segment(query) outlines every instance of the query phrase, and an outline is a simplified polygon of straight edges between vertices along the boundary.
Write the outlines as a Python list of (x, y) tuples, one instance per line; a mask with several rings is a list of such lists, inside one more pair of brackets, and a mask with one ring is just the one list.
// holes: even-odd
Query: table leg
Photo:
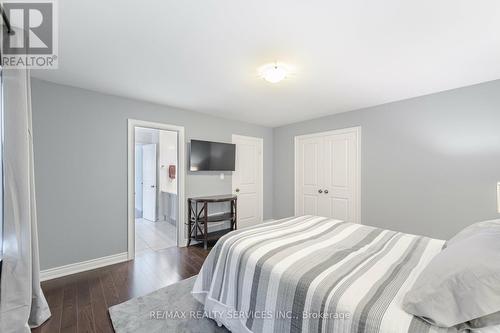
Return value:
[(208, 204), (206, 201), (204, 204), (205, 217), (204, 230), (204, 249), (207, 250), (208, 248)]
[(238, 229), (237, 228), (237, 198), (235, 198), (234, 201), (234, 230)]
[(191, 242), (192, 234), (192, 229), (191, 221), (192, 213), (191, 209), (192, 209), (191, 205), (191, 201), (192, 200), (188, 199), (188, 239), (187, 246), (189, 247)]

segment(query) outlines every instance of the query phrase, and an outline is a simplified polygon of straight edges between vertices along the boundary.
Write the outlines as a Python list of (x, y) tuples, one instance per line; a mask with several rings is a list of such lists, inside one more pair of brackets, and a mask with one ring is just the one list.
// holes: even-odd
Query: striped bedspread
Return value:
[(441, 249), (443, 241), (315, 216), (302, 216), (266, 223), (255, 227), (238, 230), (226, 235), (215, 245), (204, 264), (193, 289), (193, 296), (205, 304), (205, 314), (233, 332), (310, 332), (403, 333), (452, 332), (456, 331), (433, 327), (421, 320), (408, 314), (401, 309), (402, 298), (425, 266)]

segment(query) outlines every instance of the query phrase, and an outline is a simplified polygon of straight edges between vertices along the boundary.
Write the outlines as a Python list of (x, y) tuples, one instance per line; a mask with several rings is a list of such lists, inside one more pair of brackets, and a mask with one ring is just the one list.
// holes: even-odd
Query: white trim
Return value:
[(60, 277), (78, 273), (114, 264), (126, 261), (128, 260), (128, 256), (127, 252), (117, 254), (108, 256), (89, 260), (77, 263), (70, 264), (62, 266), (44, 270), (40, 271), (40, 280), (45, 281)]
[(498, 182), (497, 185), (497, 212), (500, 213), (500, 182)]
[(361, 142), (362, 139), (361, 134), (361, 125), (356, 127), (352, 127), (322, 132), (303, 135), (299, 135), (294, 137), (294, 215), (298, 216), (298, 193), (297, 189), (298, 177), (297, 171), (298, 159), (298, 140), (306, 138), (320, 137), (321, 136), (339, 134), (350, 133), (354, 132), (357, 137), (357, 185), (356, 183), (357, 191), (357, 199), (356, 197), (357, 205), (355, 222), (362, 224), (361, 213), (361, 147), (362, 149)]
[(298, 214), (298, 192), (297, 188), (298, 180), (298, 172), (297, 174), (298, 167), (297, 169), (298, 163), (298, 157), (299, 153), (298, 148), (298, 141), (301, 136), (295, 136), (294, 139), (294, 183), (293, 181), (294, 189), (294, 215), (297, 216)]
[[(256, 137), (246, 136), (236, 134), (232, 134), (232, 142), (234, 143), (235, 138), (239, 138), (248, 140), (252, 140), (258, 142), (260, 149), (261, 153), (260, 158), (260, 170), (261, 168), (259, 183), (259, 197), (260, 195), (259, 206), (260, 216), (263, 221), (264, 217), (263, 209), (264, 205), (263, 187), (264, 179), (264, 144), (263, 146), (264, 139), (260, 137)], [(232, 193), (235, 193), (235, 189), (232, 183)]]
[(184, 226), (186, 217), (185, 210), (185, 180), (186, 176), (185, 157), (185, 127), (161, 123), (144, 121), (132, 119), (128, 119), (128, 146), (127, 150), (128, 154), (128, 184), (127, 188), (128, 204), (127, 212), (128, 228), (128, 259), (135, 259), (135, 202), (134, 198), (135, 186), (135, 181), (134, 177), (135, 169), (135, 127), (144, 127), (162, 130), (175, 131), (178, 133), (178, 215), (177, 227), (178, 235), (177, 239), (179, 248), (187, 245), (187, 240)]

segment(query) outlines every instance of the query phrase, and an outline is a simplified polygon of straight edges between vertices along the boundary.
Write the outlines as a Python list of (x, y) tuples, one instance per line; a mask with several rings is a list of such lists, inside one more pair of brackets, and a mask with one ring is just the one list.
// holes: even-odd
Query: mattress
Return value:
[(192, 292), (194, 297), (204, 304), (205, 314), (233, 332), (315, 332), (398, 333), (457, 332), (453, 329), (437, 328), (403, 311), (401, 306), (403, 297), (426, 265), (442, 248), (444, 241), (316, 216), (301, 216), (271, 222), (231, 232), (219, 240), (207, 258), (198, 276)]

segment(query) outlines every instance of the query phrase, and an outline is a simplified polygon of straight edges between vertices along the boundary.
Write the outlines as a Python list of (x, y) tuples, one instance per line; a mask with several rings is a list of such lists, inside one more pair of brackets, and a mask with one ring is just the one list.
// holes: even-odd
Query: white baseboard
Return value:
[(118, 263), (123, 262), (128, 260), (128, 252), (117, 254), (99, 258), (89, 260), (77, 263), (70, 264), (41, 271), (40, 276), (41, 281), (51, 280), (52, 279), (81, 272), (98, 268)]

